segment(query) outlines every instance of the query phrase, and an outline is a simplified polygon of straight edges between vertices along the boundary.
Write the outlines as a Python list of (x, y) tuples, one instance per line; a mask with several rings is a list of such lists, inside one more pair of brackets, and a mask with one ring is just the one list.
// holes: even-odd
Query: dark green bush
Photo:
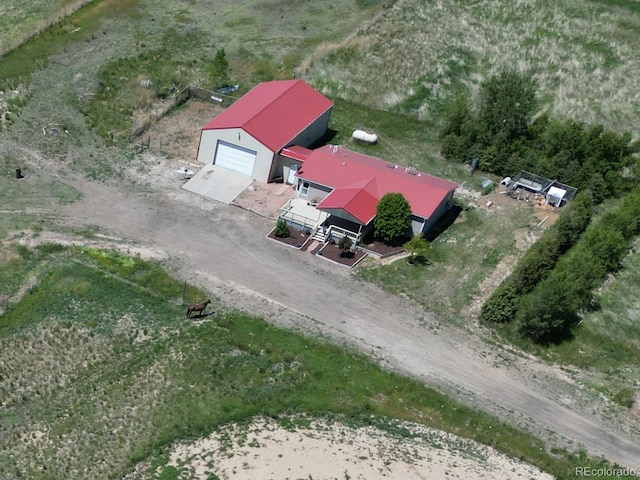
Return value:
[(401, 193), (392, 192), (384, 195), (378, 203), (376, 210), (376, 216), (374, 221), (375, 231), (375, 236), (379, 238), (384, 242), (390, 244), (396, 244), (406, 237), (411, 227), (411, 208), (408, 202)]
[(517, 312), (517, 305), (518, 297), (517, 292), (512, 280), (508, 278), (496, 288), (482, 306), (480, 316), (481, 321), (491, 323), (507, 323), (514, 319)]
[[(523, 296), (518, 302), (517, 321), (519, 333), (537, 342), (555, 341), (566, 336), (578, 318), (581, 311), (594, 303), (594, 292), (608, 274), (617, 271), (621, 261), (628, 251), (630, 241), (637, 235), (640, 222), (632, 217), (637, 213), (638, 205), (637, 191), (634, 191), (614, 210), (605, 215), (596, 223), (590, 226), (571, 250), (559, 260), (546, 279), (542, 280), (530, 294)], [(631, 221), (631, 228), (624, 223)]]
[(580, 236), (588, 226), (592, 215), (592, 205), (590, 193), (585, 191), (576, 196), (574, 200), (562, 213), (559, 218), (527, 252), (517, 264), (511, 274), (487, 299), (481, 310), (481, 320), (492, 323), (504, 323), (511, 322), (516, 316), (519, 306), (519, 298), (533, 291), (553, 270), (561, 256), (579, 240)]
[(533, 292), (521, 298), (516, 318), (519, 334), (536, 342), (548, 342), (561, 336), (565, 336), (577, 319), (577, 311), (580, 305), (580, 301), (573, 286), (572, 280), (566, 277), (564, 272), (558, 272), (542, 281)]
[(274, 234), (275, 234), (276, 237), (283, 238), (287, 238), (291, 236), (290, 231), (286, 221), (281, 219), (277, 222)]
[(344, 257), (348, 256), (353, 243), (350, 237), (346, 236), (344, 236), (339, 240), (338, 245), (338, 246), (340, 250), (340, 257)]

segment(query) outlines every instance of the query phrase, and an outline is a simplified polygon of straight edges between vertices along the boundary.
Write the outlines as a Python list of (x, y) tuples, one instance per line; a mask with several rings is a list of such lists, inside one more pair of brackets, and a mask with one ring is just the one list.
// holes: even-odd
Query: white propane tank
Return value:
[(352, 135), (352, 138), (363, 141), (367, 143), (375, 144), (377, 141), (377, 135), (373, 133), (369, 133), (362, 130), (355, 130)]

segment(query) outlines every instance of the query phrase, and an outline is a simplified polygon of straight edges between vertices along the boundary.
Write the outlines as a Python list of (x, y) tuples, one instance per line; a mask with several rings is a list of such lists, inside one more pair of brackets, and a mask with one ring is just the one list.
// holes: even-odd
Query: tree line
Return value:
[(489, 297), (482, 306), (481, 319), (486, 322), (495, 323), (515, 322), (517, 333), (538, 342), (547, 342), (568, 336), (572, 326), (577, 323), (579, 311), (596, 306), (594, 291), (600, 286), (607, 275), (617, 271), (623, 258), (628, 252), (634, 239), (640, 232), (640, 186), (625, 196), (617, 207), (590, 223), (591, 215), (591, 201), (589, 192), (581, 192), (560, 217), (528, 251), (518, 263), (511, 274)]
[(531, 77), (517, 72), (505, 71), (487, 80), (481, 87), (478, 100), (474, 105), (469, 95), (458, 98), (449, 108), (440, 136), (442, 154), (450, 160), (468, 162), (478, 157), (480, 170), (502, 176), (512, 176), (523, 169), (575, 187), (579, 190), (590, 189), (596, 204), (607, 198), (623, 195), (634, 187), (639, 174), (637, 161), (634, 154), (640, 151), (640, 142), (634, 141), (629, 133), (620, 134), (605, 130), (602, 125), (589, 126), (581, 122), (553, 118), (545, 113), (534, 115), (537, 106), (536, 83)]
[[(517, 264), (512, 272), (489, 297), (482, 306), (481, 320), (490, 323), (515, 323), (518, 334), (538, 342), (553, 341), (569, 334), (578, 319), (579, 312), (594, 305), (594, 292), (608, 274), (616, 271), (634, 239), (640, 232), (640, 188), (638, 184), (639, 164), (635, 155), (640, 149), (640, 142), (633, 142), (630, 135), (606, 131), (601, 125), (591, 126), (572, 120), (560, 120), (545, 114), (533, 116), (537, 103), (535, 81), (523, 74), (505, 71), (485, 82), (481, 87), (477, 106), (468, 97), (458, 98), (450, 108), (441, 133), (442, 152), (448, 159), (466, 162), (478, 157), (480, 170), (503, 176), (513, 175), (524, 169), (578, 188), (579, 193), (569, 205), (564, 208), (558, 219), (527, 252)], [(618, 206), (592, 222), (594, 207), (609, 198), (622, 198)]]

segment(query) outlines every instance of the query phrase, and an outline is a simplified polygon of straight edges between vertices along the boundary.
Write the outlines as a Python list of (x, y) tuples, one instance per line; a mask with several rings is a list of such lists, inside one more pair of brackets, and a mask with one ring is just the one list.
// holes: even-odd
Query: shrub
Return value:
[(612, 398), (614, 402), (624, 407), (628, 408), (632, 408), (634, 404), (634, 393), (633, 389), (629, 388), (623, 388), (616, 393)]
[(376, 215), (374, 223), (375, 229), (375, 235), (384, 242), (390, 244), (394, 244), (406, 236), (411, 226), (411, 208), (408, 202), (402, 194), (392, 192), (384, 195), (378, 203), (376, 210)]
[(349, 254), (353, 243), (351, 238), (347, 236), (343, 236), (338, 243), (338, 246), (341, 252), (340, 251), (340, 256), (343, 257), (347, 257)]
[(280, 219), (282, 220), (278, 220), (275, 230), (275, 236), (279, 238), (287, 238), (291, 236), (290, 229), (289, 231), (289, 227), (286, 222), (287, 221)]
[[(621, 235), (607, 227), (600, 229), (598, 225), (594, 225), (575, 247), (562, 257), (548, 277), (537, 286), (535, 290), (521, 299), (517, 316), (519, 333), (537, 342), (556, 341), (567, 336), (571, 327), (577, 322), (579, 312), (592, 302), (595, 288), (600, 284), (606, 275), (619, 261), (612, 257), (620, 257), (625, 249), (620, 248)], [(604, 253), (609, 249), (613, 250), (611, 254)]]
[(602, 266), (608, 272), (612, 272), (617, 270), (620, 262), (628, 250), (628, 245), (622, 233), (610, 225), (600, 222), (585, 232), (581, 241), (585, 248)]
[(408, 263), (413, 265), (417, 261), (415, 260), (421, 259), (424, 264), (427, 260), (426, 257), (428, 250), (429, 252), (430, 245), (422, 235), (415, 235), (407, 242), (402, 246), (409, 254)]
[(58, 253), (64, 251), (65, 251), (69, 248), (65, 246), (58, 243), (48, 243), (50, 244), (45, 244), (37, 246), (38, 251), (44, 254), (51, 254)]
[(529, 121), (536, 103), (536, 85), (532, 78), (525, 74), (506, 70), (484, 82), (481, 87), (480, 97), (481, 101), (480, 116), (480, 122), (482, 126), (489, 135), (503, 134), (507, 140), (512, 141), (527, 134)]
[(18, 245), (16, 248), (17, 252), (23, 260), (28, 261), (31, 257), (33, 253), (29, 248), (23, 245)]
[[(527, 252), (517, 264), (511, 274), (490, 296), (483, 304), (480, 317), (482, 321), (493, 323), (503, 323), (512, 321), (517, 315), (521, 304), (520, 298), (530, 293), (552, 273), (562, 255), (578, 242), (582, 233), (587, 229), (591, 219), (593, 207), (590, 192), (584, 191), (577, 195), (574, 200), (562, 213), (559, 218)], [(522, 327), (527, 337), (536, 337), (535, 331), (542, 331), (545, 316), (542, 314), (534, 319), (529, 319), (530, 312), (525, 315), (531, 325), (531, 331), (527, 330), (527, 326)], [(610, 234), (607, 239), (598, 237), (598, 250), (616, 244)], [(540, 339), (549, 333), (545, 331), (541, 334)], [(605, 247), (599, 245), (604, 243)], [(612, 243), (607, 243), (609, 239)]]
[(517, 312), (517, 305), (518, 297), (516, 289), (511, 279), (509, 277), (496, 288), (482, 306), (480, 316), (481, 321), (491, 323), (506, 323), (512, 321)]

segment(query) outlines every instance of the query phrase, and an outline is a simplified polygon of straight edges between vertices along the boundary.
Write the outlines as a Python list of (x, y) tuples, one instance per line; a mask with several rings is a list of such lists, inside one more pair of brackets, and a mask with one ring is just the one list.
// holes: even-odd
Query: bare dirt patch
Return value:
[[(385, 478), (391, 480), (419, 480), (427, 478), (436, 480), (454, 478), (494, 479), (531, 478), (546, 480), (553, 477), (536, 469), (500, 454), (490, 448), (456, 436), (414, 424), (398, 422), (396, 426), (410, 433), (405, 436), (395, 436), (375, 427), (354, 428), (341, 423), (312, 420), (309, 427), (284, 428), (272, 420), (259, 418), (248, 426), (230, 425), (206, 438), (174, 445), (170, 454), (169, 465), (189, 472), (199, 479), (215, 478), (245, 480), (264, 478), (353, 478), (358, 479)], [(146, 478), (141, 471), (137, 471), (134, 478)], [(160, 473), (161, 467), (155, 473)]]
[(515, 203), (530, 206), (535, 216), (547, 226), (553, 224), (557, 219), (562, 210), (545, 204), (541, 201), (535, 201), (533, 193), (529, 195), (529, 201), (526, 200), (527, 196), (525, 194), (520, 201), (507, 194), (509, 191), (506, 186), (500, 185), (494, 192), (482, 197), (483, 202), (480, 202), (481, 205), (489, 210), (500, 211), (511, 206)]
[(278, 220), (279, 210), (293, 195), (294, 190), (293, 186), (281, 183), (270, 183), (266, 184), (262, 182), (254, 181), (251, 185), (244, 190), (232, 203), (235, 205), (258, 214), (264, 217), (276, 220)]
[(196, 164), (197, 155), (201, 130), (206, 124), (226, 108), (222, 105), (205, 102), (195, 99), (191, 99), (160, 119), (152, 125), (148, 131), (138, 137), (134, 142), (139, 143), (149, 142), (149, 150), (157, 154), (161, 153), (171, 159), (176, 158)]

